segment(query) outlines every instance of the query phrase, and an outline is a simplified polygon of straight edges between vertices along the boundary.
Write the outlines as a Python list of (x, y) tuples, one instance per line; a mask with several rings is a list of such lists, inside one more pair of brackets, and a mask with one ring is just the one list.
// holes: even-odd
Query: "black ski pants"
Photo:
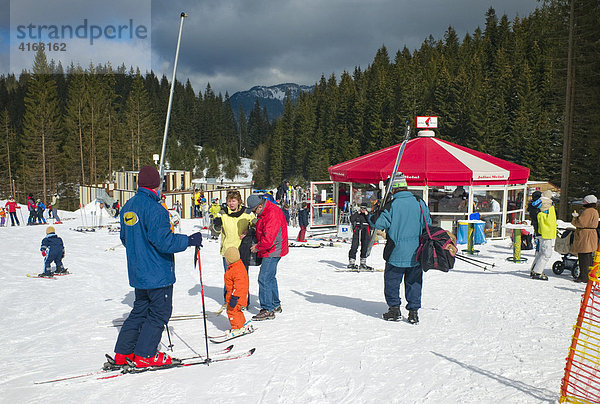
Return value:
[(360, 258), (367, 258), (366, 252), (367, 254), (368, 245), (371, 235), (369, 227), (365, 226), (355, 226), (353, 233), (351, 248), (349, 252), (349, 259), (356, 259), (356, 255), (358, 250), (359, 242), (361, 247)]

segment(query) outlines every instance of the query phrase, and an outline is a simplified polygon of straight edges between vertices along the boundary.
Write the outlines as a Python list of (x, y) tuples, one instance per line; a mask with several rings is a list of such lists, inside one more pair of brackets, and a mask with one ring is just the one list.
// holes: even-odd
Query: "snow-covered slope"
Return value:
[[(65, 264), (73, 274), (53, 280), (26, 278), (25, 273), (40, 271), (43, 261), (38, 249), (46, 226), (0, 228), (2, 306), (0, 389), (3, 403), (191, 402), (212, 403), (525, 403), (556, 402), (572, 332), (584, 284), (575, 284), (567, 273), (557, 277), (548, 269), (549, 282), (530, 280), (528, 264), (513, 264), (504, 259), (511, 255), (510, 241), (496, 241), (480, 247), (479, 259), (497, 263), (488, 272), (460, 261), (450, 273), (430, 271), (424, 275), (423, 306), (419, 313), (421, 323), (416, 326), (403, 322), (384, 322), (380, 316), (387, 308), (383, 296), (383, 273), (335, 272), (346, 265), (349, 247), (293, 248), (279, 265), (278, 278), (283, 310), (274, 320), (256, 323), (256, 333), (233, 340), (235, 353), (256, 346), (254, 356), (233, 361), (126, 376), (110, 380), (93, 380), (37, 385), (33, 382), (98, 369), (104, 361), (104, 353), (112, 353), (118, 328), (109, 326), (129, 313), (135, 295), (128, 284), (125, 255), (117, 234), (102, 229), (90, 234), (68, 230), (82, 224), (80, 213), (61, 212), (64, 224), (55, 226), (66, 245)], [(193, 250), (176, 254), (177, 281), (174, 293), (174, 315), (202, 313), (202, 304), (198, 268), (193, 266)], [(206, 240), (201, 254), (206, 310), (215, 311), (222, 303), (223, 269), (217, 242)], [(170, 322), (175, 357), (205, 353), (203, 320)], [(247, 318), (258, 311), (257, 267), (250, 268), (251, 302)], [(228, 328), (226, 317), (209, 317), (207, 323), (209, 335)], [(381, 244), (374, 247), (369, 263), (378, 268), (384, 267)], [(198, 230), (198, 221), (183, 220), (182, 229), (186, 235)], [(164, 332), (161, 350), (169, 342)], [(222, 345), (210, 345), (210, 350), (222, 349)], [(298, 229), (290, 228), (290, 236), (295, 237)], [(532, 251), (523, 252), (531, 261)]]

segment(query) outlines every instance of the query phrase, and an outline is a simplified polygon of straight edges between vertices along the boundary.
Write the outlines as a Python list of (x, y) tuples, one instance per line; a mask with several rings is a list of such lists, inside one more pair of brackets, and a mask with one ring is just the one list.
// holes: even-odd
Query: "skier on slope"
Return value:
[(132, 311), (122, 325), (115, 347), (115, 363), (119, 366), (126, 366), (128, 358), (137, 368), (156, 367), (178, 362), (168, 355), (157, 351), (163, 330), (170, 318), (172, 311), (172, 293), (175, 280), (174, 253), (183, 251), (189, 246), (202, 246), (202, 235), (198, 232), (189, 236), (172, 233), (168, 212), (159, 204), (160, 176), (155, 167), (143, 166), (138, 174), (138, 191), (122, 208), (120, 214), (120, 238), (126, 249), (129, 283), (135, 290), (135, 299)]
[(11, 195), (5, 205), (5, 207), (9, 214), (11, 221), (11, 226), (15, 226), (15, 221), (17, 226), (20, 226), (20, 224), (16, 214), (16, 209), (20, 209), (20, 206), (17, 205), (17, 203)]
[(55, 262), (56, 266), (55, 274), (63, 274), (68, 272), (64, 267), (62, 261), (65, 255), (64, 246), (62, 239), (56, 235), (53, 225), (46, 228), (46, 236), (42, 241), (40, 249), (41, 253), (44, 258), (44, 272), (37, 275), (40, 277), (53, 277), (53, 274), (51, 270), (51, 264)]
[[(352, 242), (349, 254), (349, 263), (347, 267), (353, 269), (368, 270), (372, 270), (372, 268), (367, 266), (366, 262), (367, 256), (368, 244), (371, 238), (371, 230), (368, 218), (368, 206), (367, 202), (362, 202), (358, 211), (354, 212), (350, 217), (350, 221), (353, 232)], [(361, 248), (360, 255), (360, 266), (356, 266), (356, 256), (358, 249), (360, 243)]]
[(37, 214), (37, 207), (35, 203), (35, 201), (33, 197), (33, 194), (29, 194), (27, 198), (27, 205), (29, 213), (29, 216), (27, 225), (32, 225), (36, 224)]
[(253, 332), (253, 328), (251, 324), (246, 325), (245, 317), (241, 310), (242, 308), (247, 306), (247, 300), (249, 284), (248, 275), (246, 268), (240, 258), (240, 254), (238, 248), (234, 247), (228, 247), (223, 255), (228, 266), (224, 276), (224, 281), (226, 289), (225, 301), (227, 305), (227, 315), (230, 322), (231, 328), (226, 334), (227, 339)]

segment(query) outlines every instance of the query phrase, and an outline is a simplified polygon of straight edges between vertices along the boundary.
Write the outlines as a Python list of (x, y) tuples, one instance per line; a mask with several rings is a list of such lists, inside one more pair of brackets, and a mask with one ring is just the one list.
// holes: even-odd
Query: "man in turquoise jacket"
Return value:
[(174, 253), (183, 251), (189, 246), (201, 246), (202, 237), (200, 232), (191, 235), (175, 234), (171, 231), (169, 213), (160, 203), (160, 176), (155, 167), (143, 166), (138, 175), (138, 191), (122, 208), (120, 214), (120, 238), (126, 249), (129, 283), (135, 290), (135, 299), (133, 308), (121, 328), (115, 347), (115, 364), (120, 365), (127, 365), (127, 358), (140, 368), (169, 365), (177, 361), (168, 355), (157, 350), (165, 326), (169, 320), (172, 312), (172, 295), (175, 276)]
[(416, 259), (416, 255), (421, 234), (425, 227), (424, 215), (428, 224), (431, 225), (430, 213), (426, 204), (408, 191), (405, 177), (398, 172), (392, 184), (392, 200), (386, 204), (381, 212), (371, 215), (369, 219), (376, 229), (384, 230), (386, 234), (386, 245), (384, 249), (384, 258), (386, 262), (384, 277), (384, 295), (389, 308), (388, 312), (383, 314), (383, 320), (398, 321), (402, 318), (400, 311), (400, 285), (404, 277), (405, 295), (407, 300), (408, 322), (414, 324), (418, 323), (418, 310), (421, 306), (422, 279), (423, 272)]

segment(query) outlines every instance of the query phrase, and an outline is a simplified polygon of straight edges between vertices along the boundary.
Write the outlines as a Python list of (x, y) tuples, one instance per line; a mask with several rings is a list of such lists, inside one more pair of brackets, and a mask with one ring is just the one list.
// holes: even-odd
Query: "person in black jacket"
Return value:
[[(542, 194), (539, 190), (532, 193), (532, 199), (527, 209), (532, 225), (534, 229), (534, 237), (538, 237), (540, 235), (538, 231), (538, 221), (537, 216), (540, 211), (538, 207), (534, 206), (534, 202), (541, 198)], [(539, 206), (538, 204), (535, 205)]]
[[(352, 227), (353, 233), (351, 248), (349, 252), (349, 261), (348, 268), (366, 270), (373, 269), (366, 265), (368, 243), (370, 242), (371, 232), (370, 225), (368, 219), (368, 203), (363, 202), (358, 211), (353, 213), (350, 217), (350, 222)], [(361, 247), (360, 258), (360, 266), (356, 266), (356, 256), (360, 242)]]
[(308, 206), (307, 202), (302, 202), (301, 208), (298, 213), (298, 223), (300, 227), (300, 231), (299, 232), (296, 240), (299, 242), (306, 242), (306, 231), (309, 224), (309, 212), (307, 206)]
[(275, 200), (281, 205), (288, 201), (286, 201), (287, 192), (289, 189), (289, 181), (285, 180), (283, 180), (280, 184), (277, 189)]

